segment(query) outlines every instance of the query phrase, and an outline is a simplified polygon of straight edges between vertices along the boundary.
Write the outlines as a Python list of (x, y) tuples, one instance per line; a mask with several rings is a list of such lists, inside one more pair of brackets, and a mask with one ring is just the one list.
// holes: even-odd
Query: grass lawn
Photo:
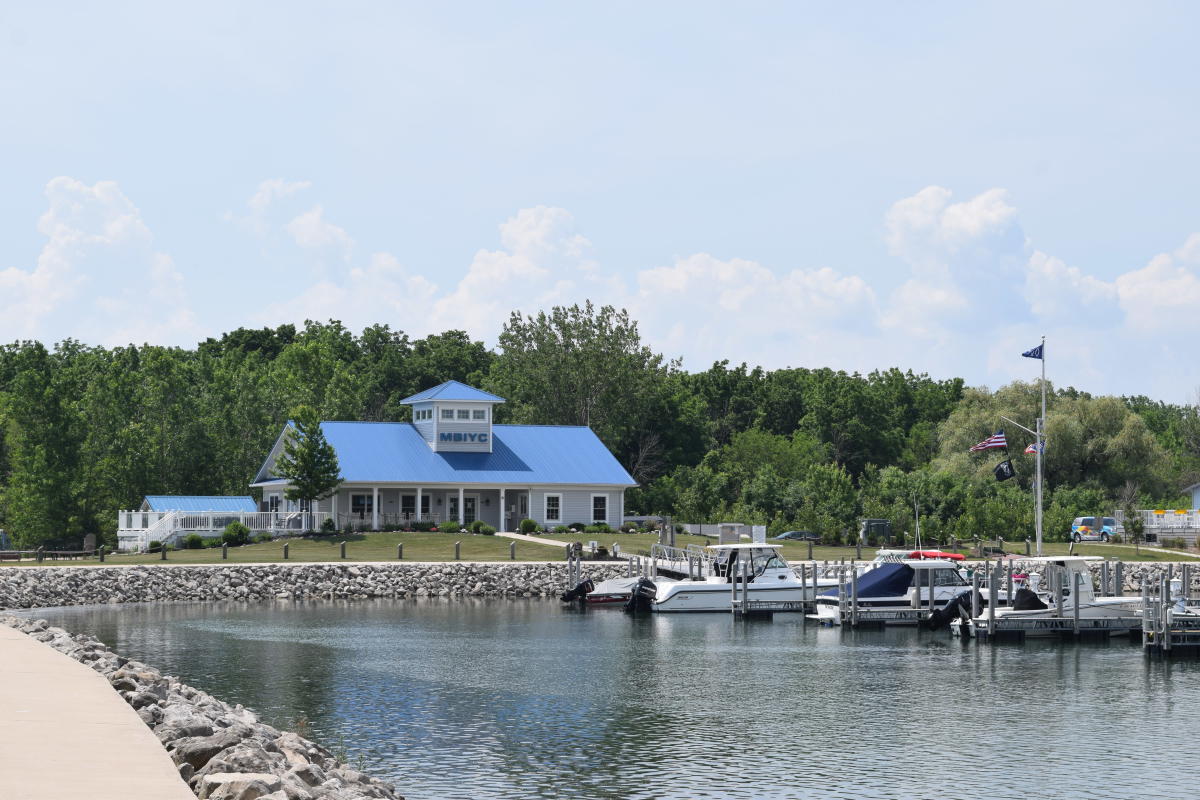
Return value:
[[(379, 533), (289, 540), (289, 562), (340, 562), (340, 541), (347, 541), (347, 561), (395, 561), (397, 543), (404, 542), (404, 561), (454, 561), (454, 542), (461, 541), (461, 559), (467, 561), (505, 561), (509, 559), (509, 545), (514, 541), (504, 537), (445, 533)], [(167, 564), (268, 563), (282, 561), (282, 539), (274, 542), (230, 548), (227, 561), (222, 561), (220, 548), (196, 550), (173, 550), (168, 553)], [(1076, 545), (1075, 554), (1116, 558), (1127, 562), (1200, 560), (1200, 555), (1178, 555), (1143, 546), (1138, 553), (1133, 546), (1094, 543)], [(565, 542), (587, 542), (593, 540), (610, 549), (615, 541), (626, 554), (647, 553), (657, 540), (656, 534), (584, 534), (538, 534), (542, 538)], [(516, 557), (518, 561), (562, 561), (565, 555), (561, 548), (517, 542)], [(857, 556), (854, 547), (813, 546), (813, 558), (819, 561), (851, 560)], [(161, 564), (160, 556), (156, 553), (144, 555), (110, 554), (105, 564)], [(783, 556), (793, 563), (808, 559), (808, 545), (801, 542), (783, 542)], [(680, 535), (676, 537), (677, 546), (703, 545), (717, 541), (712, 537)], [(99, 564), (96, 558), (71, 561), (44, 561), (44, 566), (86, 566)], [(1066, 543), (1045, 543), (1042, 548), (1047, 556), (1066, 555), (1070, 546)], [(0, 562), (0, 566), (31, 566), (37, 562), (26, 560), (21, 562)], [(1010, 552), (1023, 554), (1023, 544), (1013, 543), (1008, 546)], [(875, 549), (863, 548), (862, 558), (868, 560), (874, 557)]]
[[(205, 564), (282, 562), (283, 541), (289, 542), (289, 562), (340, 562), (340, 542), (347, 541), (347, 561), (396, 561), (396, 544), (404, 543), (404, 561), (454, 561), (454, 542), (461, 541), (461, 559), (465, 561), (508, 561), (511, 540), (503, 537), (467, 534), (431, 533), (380, 533), (340, 535), (318, 539), (292, 539), (229, 548), (228, 561), (222, 561), (220, 548), (195, 550), (169, 550), (167, 563)], [(516, 559), (523, 561), (564, 561), (564, 550), (555, 547), (516, 542)], [(142, 555), (113, 554), (106, 557), (106, 564), (161, 564), (159, 553)], [(93, 566), (99, 563), (96, 558), (76, 561), (45, 561), (43, 566)], [(28, 566), (36, 563), (26, 559), (21, 565)], [(13, 566), (16, 562), (1, 562), (6, 566)]]
[[(1076, 555), (1099, 556), (1127, 561), (1173, 561), (1200, 560), (1200, 554), (1187, 556), (1161, 552), (1157, 548), (1142, 547), (1137, 552), (1133, 546), (1096, 543), (1081, 543), (1073, 550)], [(658, 541), (656, 534), (624, 534), (620, 533), (598, 534), (549, 534), (536, 534), (540, 538), (569, 542), (583, 542), (594, 541), (611, 550), (613, 542), (619, 543), (624, 553), (649, 553), (651, 546)], [(856, 557), (855, 547), (813, 546), (813, 559), (820, 561), (852, 560)], [(783, 555), (789, 562), (808, 560), (808, 544), (803, 542), (783, 541)], [(704, 545), (716, 542), (716, 538), (687, 535), (676, 535), (676, 545), (683, 548), (690, 544)], [(1046, 556), (1068, 555), (1069, 543), (1043, 543), (1043, 551)], [(1024, 555), (1024, 542), (1007, 542), (1007, 552)], [(874, 558), (876, 549), (863, 547), (862, 558), (868, 560)], [(957, 551), (973, 558), (972, 551), (961, 549)], [(925, 549), (937, 549), (931, 546)]]

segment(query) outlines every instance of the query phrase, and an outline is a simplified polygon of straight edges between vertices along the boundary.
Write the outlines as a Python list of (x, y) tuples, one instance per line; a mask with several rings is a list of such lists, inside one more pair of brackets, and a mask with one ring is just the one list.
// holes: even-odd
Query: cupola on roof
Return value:
[(432, 401), (464, 401), (498, 403), (504, 403), (505, 399), (454, 380), (450, 380), (439, 385), (415, 394), (400, 401), (401, 404), (411, 404)]

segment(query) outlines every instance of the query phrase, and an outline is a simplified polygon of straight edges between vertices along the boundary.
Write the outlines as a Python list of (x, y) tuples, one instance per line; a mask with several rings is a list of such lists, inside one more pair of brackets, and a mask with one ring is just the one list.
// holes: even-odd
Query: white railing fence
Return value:
[(193, 533), (208, 537), (219, 536), (231, 522), (241, 522), (254, 534), (268, 533), (274, 535), (320, 530), (331, 516), (329, 512), (280, 511), (274, 512), (230, 512), (222, 511), (200, 512), (158, 512), (122, 511), (118, 514), (118, 546), (120, 550), (145, 550), (152, 540), (168, 545), (177, 544), (182, 537)]
[[(1194, 530), (1200, 529), (1200, 509), (1157, 509), (1155, 510), (1140, 510), (1136, 512), (1141, 518), (1146, 531), (1183, 530), (1189, 529)], [(1114, 516), (1117, 521), (1124, 524), (1124, 514), (1118, 510)]]

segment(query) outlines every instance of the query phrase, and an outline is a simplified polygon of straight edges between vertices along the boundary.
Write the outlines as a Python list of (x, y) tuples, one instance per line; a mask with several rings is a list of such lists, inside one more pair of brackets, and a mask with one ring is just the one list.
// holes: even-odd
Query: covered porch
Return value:
[[(334, 519), (339, 529), (378, 530), (391, 527), (406, 527), (416, 522), (453, 523), (464, 526), (478, 520), (501, 531), (517, 530), (521, 520), (529, 516), (530, 489), (525, 487), (471, 486), (438, 486), (379, 484), (343, 484), (333, 496), (319, 502), (313, 511), (327, 513)], [(274, 490), (264, 488), (264, 507), (268, 509), (273, 501), (269, 498)]]

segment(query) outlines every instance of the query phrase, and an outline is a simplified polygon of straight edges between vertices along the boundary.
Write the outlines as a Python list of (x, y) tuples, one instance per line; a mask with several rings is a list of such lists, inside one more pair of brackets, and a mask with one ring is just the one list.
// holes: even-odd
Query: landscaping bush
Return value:
[(184, 549), (202, 549), (205, 545), (204, 537), (196, 533), (192, 533), (183, 537), (182, 544)]
[(606, 523), (597, 523), (585, 528), (586, 532), (591, 533), (609, 533), (613, 532), (611, 527)]
[(567, 526), (563, 525), (557, 525), (552, 529), (554, 533), (570, 533), (573, 529)]
[(435, 523), (428, 521), (415, 521), (410, 525), (414, 531), (423, 532), (435, 531), (437, 529)]
[(470, 523), (469, 530), (474, 533), (479, 533), (485, 525), (483, 521), (477, 519)]
[(538, 531), (538, 524), (535, 520), (528, 518), (521, 520), (519, 527), (522, 534), (531, 534)]
[(207, 549), (218, 548), (223, 544), (219, 538), (205, 538), (204, 541), (203, 547)]
[(221, 539), (223, 542), (232, 546), (240, 546), (245, 544), (249, 541), (250, 535), (250, 531), (248, 527), (240, 522), (235, 521), (228, 524), (224, 530)]
[(159, 551), (162, 547), (161, 541), (155, 540), (151, 540), (148, 544), (148, 552), (155, 552)]
[(488, 535), (490, 536), (496, 534), (496, 528), (486, 524), (482, 524), (476, 532), (482, 535)]
[(320, 526), (321, 533), (328, 534), (336, 533), (337, 529), (337, 526), (334, 520), (330, 517), (325, 519)]
[(584, 522), (574, 522), (567, 525), (568, 528), (576, 532), (583, 532), (586, 530), (587, 526)]
[(619, 530), (624, 533), (634, 533), (637, 529), (636, 525), (629, 523), (625, 523), (620, 526)]

